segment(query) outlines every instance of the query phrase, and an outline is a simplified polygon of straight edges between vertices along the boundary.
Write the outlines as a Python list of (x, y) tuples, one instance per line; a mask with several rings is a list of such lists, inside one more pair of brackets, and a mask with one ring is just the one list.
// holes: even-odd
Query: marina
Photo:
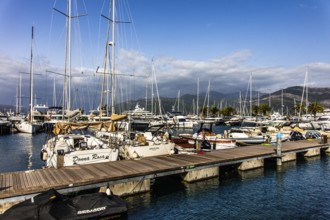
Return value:
[[(324, 31), (324, 16), (321, 9), (330, 7), (321, 1), (301, 4), (295, 2), (275, 1), (270, 4), (248, 4), (244, 2), (208, 1), (202, 4), (175, 1), (139, 2), (127, 0), (104, 0), (102, 4), (72, 0), (48, 2), (22, 2), (15, 0), (7, 4), (0, 4), (4, 12), (3, 50), (0, 54), (1, 68), (0, 139), (0, 219), (107, 219), (111, 218), (130, 219), (330, 219), (330, 190), (328, 186), (330, 179), (330, 108), (329, 104), (330, 90), (324, 76), (328, 71), (326, 46), (316, 50), (313, 41), (327, 46), (328, 36)], [(321, 33), (316, 37), (298, 26), (313, 29), (310, 33)], [(137, 30), (142, 30), (142, 39), (138, 37)], [(30, 17), (35, 21), (31, 27)]]

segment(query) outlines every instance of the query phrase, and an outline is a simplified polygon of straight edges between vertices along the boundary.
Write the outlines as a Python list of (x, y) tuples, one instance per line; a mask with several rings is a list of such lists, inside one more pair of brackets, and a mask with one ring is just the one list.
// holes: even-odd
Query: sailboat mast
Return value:
[(56, 103), (57, 103), (56, 98), (56, 89), (55, 78), (54, 76), (53, 89), (53, 106), (57, 106)]
[[(99, 109), (100, 107), (99, 117), (101, 117), (103, 113), (102, 104), (103, 106), (103, 99), (104, 89), (105, 79), (107, 67), (108, 50), (108, 46), (111, 45), (111, 42), (109, 42), (110, 24), (110, 19), (108, 19), (108, 24), (106, 40), (105, 51), (103, 63), (103, 77), (101, 91), (100, 104)], [(111, 9), (109, 6), (109, 16), (110, 14)]]
[(145, 83), (146, 89), (145, 104), (145, 110), (148, 110), (147, 105), (148, 107), (148, 78), (146, 73), (146, 82)]
[(19, 101), (18, 102), (19, 97), (19, 93), (18, 95), (19, 91), (17, 90), (19, 90), (18, 86), (19, 87), (17, 84), (16, 93), (16, 110), (15, 108), (16, 115), (18, 113)]
[(177, 96), (178, 102), (177, 110), (179, 113), (180, 109), (180, 89), (178, 92), (178, 98)]
[[(301, 101), (299, 111), (299, 119), (301, 115), (303, 101), (304, 97), (304, 93), (306, 89), (306, 93), (307, 93), (308, 93), (307, 86), (307, 76), (308, 72), (307, 71), (307, 67), (306, 70), (304, 82), (303, 88)], [(306, 108), (307, 106), (308, 99), (307, 101), (308, 98), (308, 95), (306, 94)], [(306, 113), (307, 115), (307, 110)]]
[(242, 112), (242, 91), (239, 91), (239, 115), (242, 116), (243, 115)]
[(115, 67), (115, 2), (116, 4), (115, 0), (112, 0), (112, 36), (112, 72), (111, 79), (112, 84), (111, 103), (111, 113), (114, 114), (115, 112), (115, 82), (116, 78)]
[(196, 109), (196, 115), (199, 116), (199, 77), (197, 80), (197, 94)]
[(252, 117), (252, 72), (250, 75), (250, 117)]
[[(161, 102), (158, 90), (158, 85), (155, 72), (154, 65), (151, 67), (153, 68), (153, 72), (155, 84), (157, 97), (158, 101), (159, 114), (163, 120), (163, 118), (161, 104)], [(156, 109), (155, 107), (155, 111), (156, 113)]]
[(68, 22), (68, 41), (68, 52), (69, 60), (68, 58), (69, 73), (69, 77), (68, 94), (68, 98), (67, 109), (70, 110), (71, 108), (71, 0), (68, 0), (68, 18), (67, 16)]
[[(66, 80), (67, 76), (67, 64), (68, 56), (69, 38), (69, 30), (68, 32), (69, 27), (69, 23), (70, 17), (67, 15), (66, 16), (66, 38), (65, 55), (64, 70), (64, 74), (63, 91), (62, 108), (62, 120), (64, 120), (64, 113), (67, 106), (68, 109), (68, 101), (66, 104), (67, 98), (67, 82)], [(71, 4), (70, 0), (67, 0), (67, 13), (68, 14), (70, 7), (71, 9)]]
[(259, 108), (260, 104), (260, 92), (258, 91), (257, 95), (258, 93), (258, 102), (257, 103), (259, 104), (257, 104)]
[(21, 88), (22, 84), (22, 78), (20, 73), (20, 84), (19, 88), (20, 86), (19, 91), (19, 113), (21, 113), (21, 109), (22, 101), (21, 96), (22, 98), (22, 86)]
[(284, 113), (284, 109), (283, 96), (283, 90), (282, 88), (281, 99), (281, 112), (282, 116)]
[(305, 83), (306, 89), (306, 115), (308, 112), (307, 113), (308, 109), (309, 102), (308, 97), (308, 65), (306, 68), (306, 77), (305, 75), (306, 79), (305, 78), (306, 83), (305, 81), (306, 85)]
[(153, 107), (154, 95), (154, 63), (152, 58), (152, 74), (151, 89), (151, 113), (154, 113)]
[(209, 105), (210, 91), (210, 81), (209, 79), (208, 88), (208, 92), (207, 99), (208, 97), (207, 102), (207, 117), (209, 117), (210, 106)]
[(30, 121), (34, 120), (33, 119), (33, 47), (34, 31), (34, 27), (32, 26), (31, 42), (31, 46), (30, 63)]

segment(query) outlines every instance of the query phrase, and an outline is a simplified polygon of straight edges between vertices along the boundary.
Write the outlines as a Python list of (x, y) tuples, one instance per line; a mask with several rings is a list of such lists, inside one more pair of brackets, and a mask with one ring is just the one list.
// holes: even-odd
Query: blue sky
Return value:
[[(118, 20), (132, 22), (128, 24), (118, 24), (116, 39), (116, 68), (120, 74), (151, 75), (152, 58), (160, 96), (175, 97), (180, 89), (181, 94), (196, 94), (196, 79), (200, 79), (200, 91), (205, 93), (209, 79), (211, 82), (211, 89), (224, 93), (246, 91), (251, 72), (253, 76), (253, 89), (263, 92), (275, 91), (280, 89), (303, 84), (307, 65), (310, 87), (329, 87), (330, 55), (330, 2), (326, 0), (148, 0), (117, 0)], [(35, 26), (35, 71), (43, 75), (35, 77), (36, 95), (39, 99), (40, 104), (52, 104), (53, 81), (55, 77), (57, 96), (62, 92), (63, 78), (45, 72), (46, 69), (57, 72), (63, 72), (64, 58), (65, 17), (51, 8), (55, 7), (65, 13), (66, 7), (66, 0), (0, 0), (0, 104), (14, 104), (19, 75), (19, 71), (29, 71), (31, 25)], [(73, 21), (72, 36), (72, 72), (80, 77), (73, 78), (74, 90), (80, 94), (79, 102), (87, 102), (90, 108), (96, 108), (100, 95), (100, 76), (94, 73), (98, 66), (102, 67), (104, 54), (106, 30), (106, 20), (99, 15), (107, 15), (109, 1), (97, 0), (73, 0), (73, 6), (77, 5), (77, 12), (73, 8), (73, 15), (89, 14)], [(140, 77), (118, 77), (118, 89), (124, 94), (121, 101), (145, 96), (145, 80)], [(22, 92), (27, 96), (28, 90), (28, 76), (23, 76)]]

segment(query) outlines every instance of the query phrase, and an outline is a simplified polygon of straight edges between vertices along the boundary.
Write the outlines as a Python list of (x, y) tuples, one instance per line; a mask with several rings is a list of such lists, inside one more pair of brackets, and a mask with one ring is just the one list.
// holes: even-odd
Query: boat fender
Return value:
[(46, 161), (48, 156), (48, 155), (47, 151), (43, 150), (40, 152), (40, 157), (42, 161)]
[(112, 193), (109, 187), (106, 189), (106, 193), (108, 196), (112, 195)]

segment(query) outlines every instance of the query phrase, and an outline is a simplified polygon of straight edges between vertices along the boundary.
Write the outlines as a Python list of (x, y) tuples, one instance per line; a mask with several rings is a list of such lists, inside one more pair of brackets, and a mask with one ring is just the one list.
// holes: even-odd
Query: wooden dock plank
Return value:
[(116, 167), (116, 169), (119, 169), (122, 173), (123, 176), (126, 176), (126, 178), (129, 178), (137, 175), (140, 174), (140, 176), (143, 175), (145, 175), (147, 169), (145, 165), (138, 163), (135, 164), (134, 160), (127, 160), (127, 163), (121, 163), (120, 166), (115, 166), (117, 164), (109, 164), (107, 165), (112, 165)]
[(17, 191), (20, 190), (18, 186), (20, 185), (19, 180), (17, 173), (13, 173), (13, 191)]
[(59, 175), (61, 175), (63, 179), (62, 181), (66, 183), (72, 183), (74, 180), (72, 176), (71, 176), (66, 172), (64, 171), (66, 170), (60, 169), (58, 171)]
[(173, 167), (167, 164), (169, 163), (164, 163), (164, 160), (159, 160), (162, 162), (158, 162), (156, 163), (148, 158), (148, 160), (141, 160), (139, 163), (143, 164), (148, 167), (150, 172), (153, 172), (158, 170), (158, 171), (166, 169)]
[(139, 172), (136, 165), (135, 165), (133, 169), (133, 167), (128, 164), (130, 164), (130, 160), (126, 160), (127, 163), (120, 163), (114, 162), (116, 163), (108, 163), (103, 165), (110, 171), (111, 169), (112, 175), (119, 177), (117, 176), (124, 176), (129, 177)]
[(25, 173), (24, 171), (24, 175), (27, 181), (29, 189), (30, 188), (34, 188), (35, 186), (34, 182), (35, 184), (35, 182), (33, 178), (33, 172), (26, 171)]
[(39, 172), (35, 172), (35, 173), (38, 178), (39, 182), (39, 186), (43, 186), (41, 187), (44, 188), (44, 186), (48, 186), (48, 185), (45, 179), (41, 174), (41, 172), (37, 171)]
[(4, 176), (6, 174), (0, 174), (0, 191), (4, 191), (5, 190), (5, 186), (4, 181), (5, 183)]
[(6, 181), (5, 177), (6, 173), (2, 173), (4, 174), (1, 174), (1, 183), (0, 181), (1, 185), (1, 190), (4, 191), (5, 191), (6, 185)]
[(88, 172), (87, 173), (84, 169), (84, 165), (83, 168), (82, 166), (80, 170), (79, 168), (76, 172), (78, 173), (76, 174), (79, 174), (81, 179), (90, 180), (90, 179), (94, 179), (94, 176)]
[(47, 180), (49, 186), (51, 187), (59, 185), (59, 183), (55, 176), (54, 177), (53, 173), (55, 169), (44, 169), (43, 172), (44, 177), (48, 180), (48, 182)]
[(163, 169), (170, 169), (177, 168), (183, 166), (187, 163), (186, 161), (182, 160), (178, 157), (150, 157), (149, 160), (155, 163), (163, 165)]
[(105, 163), (107, 164), (103, 164), (102, 168), (107, 171), (108, 175), (113, 175), (118, 176), (123, 175), (127, 175), (131, 174), (131, 172), (125, 165), (124, 167), (122, 163)]
[(93, 167), (95, 167), (95, 169), (100, 171), (103, 175), (101, 175), (105, 178), (109, 177), (113, 174), (112, 172), (112, 168), (107, 168), (109, 167), (105, 166), (107, 164), (101, 163), (99, 164), (93, 164)]
[(24, 172), (19, 172), (19, 177), (21, 185), (21, 190), (29, 188), (28, 187), (27, 180), (24, 174)]
[(51, 175), (53, 175), (56, 179), (57, 183), (61, 185), (66, 185), (70, 182), (68, 178), (69, 177), (71, 179), (69, 176), (70, 175), (63, 175), (62, 169), (53, 169), (51, 173)]
[(51, 177), (48, 173), (49, 171), (46, 170), (48, 169), (44, 169), (42, 170), (37, 170), (40, 172), (38, 172), (41, 178), (46, 182), (46, 186), (50, 187), (54, 186), (54, 183)]
[(95, 172), (95, 168), (90, 166), (84, 166), (82, 170), (83, 170), (83, 172), (89, 173), (87, 174), (93, 177), (93, 179), (98, 178), (102, 178), (102, 174), (98, 172)]
[(13, 184), (12, 177), (12, 173), (8, 173), (6, 176), (6, 187), (5, 191), (8, 191), (6, 192), (13, 190), (13, 187), (12, 182)]

